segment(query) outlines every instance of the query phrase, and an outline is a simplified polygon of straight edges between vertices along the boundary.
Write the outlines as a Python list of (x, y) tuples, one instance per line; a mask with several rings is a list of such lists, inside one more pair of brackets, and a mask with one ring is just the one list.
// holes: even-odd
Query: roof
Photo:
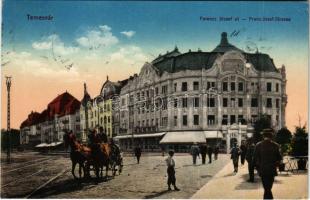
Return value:
[(227, 33), (225, 32), (224, 31), (221, 35), (221, 41), (220, 43), (212, 52), (224, 53), (231, 50), (234, 50), (244, 52), (233, 45), (229, 43), (227, 37)]
[(168, 50), (166, 54), (162, 55), (160, 54), (157, 58), (152, 61), (153, 64), (161, 61), (167, 58), (169, 58), (177, 56), (181, 54), (178, 49), (177, 46), (176, 46), (174, 50), (170, 52)]
[(50, 120), (56, 115), (61, 116), (73, 114), (80, 108), (80, 103), (77, 99), (67, 92), (62, 93), (64, 94), (59, 95), (48, 104), (47, 109), (43, 110), (41, 113), (35, 112), (31, 112), (28, 116), (26, 120), (21, 123), (21, 127), (19, 128), (22, 128), (40, 123)]
[(122, 87), (127, 84), (128, 80), (129, 79), (120, 80), (122, 81), (113, 82), (109, 80), (108, 76), (107, 75), (107, 80), (105, 82), (102, 86), (101, 90), (100, 91), (100, 95), (104, 97), (104, 99), (109, 99), (116, 95), (120, 93)]
[(160, 144), (166, 144), (183, 143), (195, 143), (193, 142), (200, 143), (205, 143), (206, 141), (205, 135), (203, 131), (185, 131), (183, 132), (169, 132), (165, 134), (165, 135), (160, 142)]
[(49, 117), (54, 117), (52, 116), (56, 115), (62, 116), (68, 114), (72, 114), (78, 110), (80, 105), (80, 102), (74, 97), (66, 91), (66, 92), (60, 95), (59, 95), (52, 101), (48, 104), (48, 109), (47, 107)]
[(158, 70), (160, 74), (167, 72), (172, 73), (184, 70), (193, 70), (210, 69), (213, 65), (217, 57), (229, 51), (233, 50), (241, 52), (247, 60), (247, 62), (252, 63), (255, 69), (259, 71), (278, 72), (274, 64), (273, 59), (270, 58), (269, 55), (260, 53), (259, 52), (253, 53), (247, 53), (230, 44), (227, 38), (227, 33), (223, 32), (220, 44), (211, 52), (203, 52), (199, 50), (195, 52), (189, 52), (181, 54), (179, 51), (173, 53), (171, 52), (159, 57), (152, 61), (153, 66)]

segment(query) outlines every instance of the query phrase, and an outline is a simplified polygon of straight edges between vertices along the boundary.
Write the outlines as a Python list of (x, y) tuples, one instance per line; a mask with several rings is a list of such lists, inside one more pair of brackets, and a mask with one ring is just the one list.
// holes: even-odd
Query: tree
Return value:
[(271, 120), (269, 116), (265, 114), (264, 114), (260, 116), (258, 120), (254, 123), (254, 133), (253, 138), (255, 143), (257, 143), (262, 140), (262, 135), (261, 133), (264, 129), (271, 128)]
[(281, 128), (276, 134), (275, 140), (281, 147), (281, 151), (282, 153), (286, 153), (289, 152), (290, 148), (290, 147), (292, 136), (291, 132), (285, 127), (283, 128)]
[[(17, 148), (20, 144), (20, 131), (17, 129), (11, 129), (10, 136), (11, 146), (12, 150), (13, 148)], [(1, 150), (6, 150), (8, 146), (8, 135), (6, 130), (5, 129), (1, 129)]]
[(299, 126), (296, 126), (295, 128), (295, 132), (294, 136), (292, 140), (292, 155), (295, 156), (304, 156), (308, 155), (308, 133), (306, 130), (306, 126), (304, 125), (303, 127)]

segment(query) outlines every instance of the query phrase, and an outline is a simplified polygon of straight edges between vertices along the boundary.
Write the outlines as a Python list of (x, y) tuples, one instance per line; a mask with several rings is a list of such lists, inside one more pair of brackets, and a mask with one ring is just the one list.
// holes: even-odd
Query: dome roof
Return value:
[(254, 68), (259, 71), (278, 72), (275, 66), (272, 58), (267, 54), (259, 53), (260, 52), (252, 53), (248, 53), (241, 50), (228, 42), (227, 33), (223, 32), (221, 35), (221, 40), (219, 44), (213, 51), (209, 52), (203, 52), (199, 50), (195, 52), (191, 51), (182, 54), (178, 50), (174, 50), (174, 53), (170, 52), (168, 55), (166, 54), (153, 60), (152, 64), (159, 73), (167, 72), (172, 73), (184, 70), (193, 70), (210, 69), (213, 65), (218, 56), (218, 55), (222, 55), (229, 51), (238, 51), (242, 53), (248, 62), (253, 64)]

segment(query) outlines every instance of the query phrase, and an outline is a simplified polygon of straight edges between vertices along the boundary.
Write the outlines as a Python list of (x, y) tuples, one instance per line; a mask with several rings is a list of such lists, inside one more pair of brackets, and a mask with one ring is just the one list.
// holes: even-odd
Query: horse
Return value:
[(71, 171), (74, 178), (74, 179), (78, 179), (77, 178), (75, 174), (75, 170), (76, 164), (79, 164), (79, 178), (82, 178), (82, 170), (83, 168), (83, 173), (85, 178), (85, 163), (90, 157), (91, 153), (91, 149), (83, 145), (77, 141), (75, 136), (72, 132), (70, 133), (65, 133), (63, 138), (64, 140), (65, 148), (67, 149), (69, 145), (71, 150), (70, 153), (70, 158), (72, 163), (72, 167)]
[(106, 172), (105, 179), (107, 179), (108, 175), (109, 165), (110, 159), (109, 161), (110, 154), (110, 150), (111, 152), (109, 145), (105, 143), (96, 143), (98, 144), (93, 144), (91, 148), (92, 149), (92, 153), (91, 155), (92, 159), (91, 160), (87, 160), (86, 165), (86, 170), (89, 175), (90, 170), (90, 166), (92, 165), (95, 172), (96, 178), (99, 179), (99, 172), (102, 179), (103, 175), (103, 167), (106, 167)]

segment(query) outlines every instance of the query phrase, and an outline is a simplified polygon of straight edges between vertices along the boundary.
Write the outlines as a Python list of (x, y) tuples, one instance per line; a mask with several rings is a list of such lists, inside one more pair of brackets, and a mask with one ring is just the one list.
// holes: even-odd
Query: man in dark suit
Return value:
[(207, 145), (206, 144), (202, 144), (200, 147), (200, 152), (202, 159), (202, 164), (205, 164), (207, 151)]
[(254, 165), (253, 160), (255, 148), (255, 145), (252, 138), (248, 140), (248, 145), (246, 155), (246, 159), (248, 163), (248, 166), (249, 178), (248, 182), (254, 182)]
[(213, 150), (212, 145), (211, 147), (209, 144), (208, 148), (207, 152), (208, 150), (209, 163), (212, 163), (212, 156)]
[(282, 158), (280, 153), (279, 146), (278, 144), (272, 141), (273, 131), (272, 129), (264, 129), (263, 131), (263, 135), (264, 139), (256, 145), (254, 155), (254, 162), (258, 171), (259, 175), (261, 178), (264, 189), (264, 199), (273, 199), (273, 195), (271, 190), (273, 185), (274, 179), (274, 178), (277, 174), (277, 166), (280, 162)]

